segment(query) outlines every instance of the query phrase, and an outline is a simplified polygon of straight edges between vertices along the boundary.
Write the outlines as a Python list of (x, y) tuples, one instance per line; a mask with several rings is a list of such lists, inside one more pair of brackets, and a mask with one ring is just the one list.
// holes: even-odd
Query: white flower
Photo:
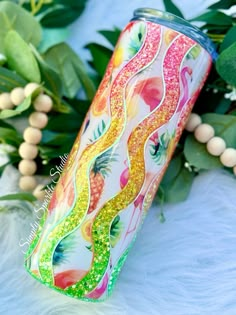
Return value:
[(230, 99), (232, 101), (236, 101), (236, 87), (229, 87), (233, 90), (230, 92), (225, 94), (224, 96), (226, 99)]

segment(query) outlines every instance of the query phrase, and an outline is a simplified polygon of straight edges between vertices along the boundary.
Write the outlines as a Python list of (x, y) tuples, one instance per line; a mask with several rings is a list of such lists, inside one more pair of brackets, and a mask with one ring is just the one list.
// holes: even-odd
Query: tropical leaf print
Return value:
[(173, 150), (175, 135), (175, 133), (171, 134), (167, 131), (160, 136), (159, 141), (154, 143), (150, 145), (150, 153), (153, 159), (157, 165), (161, 165), (165, 163), (166, 159), (169, 158)]

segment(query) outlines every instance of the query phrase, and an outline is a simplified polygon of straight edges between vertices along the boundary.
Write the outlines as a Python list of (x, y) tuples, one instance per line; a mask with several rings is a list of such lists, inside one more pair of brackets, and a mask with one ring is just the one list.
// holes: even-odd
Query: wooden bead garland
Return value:
[[(20, 145), (19, 152), (20, 156), (24, 159), (17, 165), (22, 176), (19, 182), (19, 187), (24, 191), (33, 191), (33, 194), (38, 200), (43, 201), (45, 195), (45, 191), (43, 189), (44, 185), (38, 185), (34, 176), (37, 170), (37, 165), (34, 160), (38, 154), (38, 150), (37, 146), (40, 142), (42, 138), (42, 133), (41, 129), (45, 128), (48, 122), (47, 113), (52, 109), (53, 103), (52, 99), (48, 95), (40, 93), (33, 101), (33, 105), (35, 110), (29, 117), (29, 126), (24, 130), (23, 137), (25, 141)], [(24, 89), (20, 88), (15, 88), (11, 93), (11, 98), (13, 103), (15, 104), (23, 101), (24, 98), (30, 95), (37, 89), (41, 86), (33, 82), (26, 85)]]
[[(41, 92), (33, 101), (33, 105), (35, 110), (29, 117), (29, 126), (25, 129), (23, 134), (24, 142), (20, 144), (19, 150), (19, 154), (22, 159), (19, 164), (18, 167), (21, 177), (19, 181), (19, 186), (21, 190), (26, 191), (32, 191), (34, 196), (39, 200), (43, 201), (45, 193), (43, 185), (38, 185), (34, 176), (37, 170), (37, 165), (34, 160), (38, 154), (38, 148), (37, 146), (40, 142), (42, 138), (42, 133), (41, 129), (45, 128), (48, 122), (48, 118), (47, 113), (52, 109), (53, 103), (51, 97)], [(23, 102), (25, 98), (32, 94), (32, 93), (41, 86), (36, 83), (32, 82), (23, 87), (17, 87), (13, 89), (10, 93), (0, 93), (0, 110), (11, 109), (19, 105)]]
[(226, 167), (233, 167), (233, 171), (236, 176), (236, 149), (232, 148), (226, 148), (226, 144), (224, 140), (220, 137), (214, 136), (215, 134), (214, 128), (208, 124), (202, 123), (201, 117), (195, 113), (192, 113), (190, 116), (185, 128), (186, 130), (194, 133), (194, 136), (198, 142), (202, 143), (206, 143), (206, 147), (208, 152), (214, 156), (218, 156), (222, 164)]

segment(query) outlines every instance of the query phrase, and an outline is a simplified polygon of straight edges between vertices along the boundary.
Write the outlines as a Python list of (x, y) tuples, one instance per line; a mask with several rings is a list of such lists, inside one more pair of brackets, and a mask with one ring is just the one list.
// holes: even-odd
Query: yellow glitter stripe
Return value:
[[(126, 116), (125, 116), (123, 94), (124, 88), (128, 81), (137, 71), (137, 69), (142, 69), (144, 65), (154, 57), (147, 54), (147, 57), (145, 53), (148, 49), (151, 43), (146, 43), (146, 44), (137, 55), (141, 54), (145, 54), (146, 57), (140, 62), (140, 58), (134, 58), (121, 70), (116, 79), (111, 90), (111, 100), (110, 102), (112, 117), (110, 126), (107, 132), (96, 142), (87, 147), (79, 161), (78, 169), (76, 177), (78, 181), (77, 201), (70, 215), (61, 223), (55, 227), (53, 231), (51, 231), (47, 237), (47, 241), (42, 246), (39, 261), (39, 270), (43, 281), (50, 284), (53, 284), (52, 259), (53, 253), (58, 242), (69, 233), (76, 229), (81, 223), (87, 211), (89, 203), (89, 182), (88, 169), (95, 157), (111, 147), (124, 130)], [(127, 71), (127, 65), (133, 65), (133, 69)]]
[[(130, 137), (128, 143), (128, 150), (130, 158), (130, 170), (128, 183), (120, 193), (106, 203), (97, 214), (92, 227), (93, 251), (93, 260), (92, 265), (88, 273), (78, 282), (65, 290), (69, 293), (81, 297), (92, 291), (101, 280), (107, 268), (109, 262), (110, 242), (110, 226), (117, 214), (129, 205), (136, 198), (142, 187), (145, 177), (144, 149), (146, 141), (155, 130), (168, 122), (174, 113), (180, 96), (179, 77), (179, 68), (183, 57), (187, 50), (193, 45), (193, 41), (182, 34), (174, 42), (165, 58), (163, 67), (165, 83), (167, 87), (166, 91), (166, 95), (163, 102), (159, 108), (148, 116), (140, 125), (135, 128)], [(169, 58), (172, 59), (172, 63), (169, 62)], [(180, 52), (179, 47), (183, 47)]]

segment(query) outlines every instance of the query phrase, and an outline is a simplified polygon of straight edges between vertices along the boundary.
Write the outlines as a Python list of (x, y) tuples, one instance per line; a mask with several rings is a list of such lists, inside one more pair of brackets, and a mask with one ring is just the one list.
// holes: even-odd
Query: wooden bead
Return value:
[(35, 159), (38, 153), (38, 149), (36, 145), (27, 143), (28, 142), (24, 142), (20, 145), (19, 150), (19, 155), (24, 159), (32, 160)]
[(20, 104), (24, 101), (25, 97), (24, 93), (24, 89), (22, 87), (19, 87), (15, 88), (11, 91), (10, 96), (11, 102), (16, 106)]
[(22, 189), (24, 191), (31, 191), (35, 188), (37, 184), (36, 180), (34, 176), (23, 176), (20, 178), (19, 185), (20, 189)]
[(236, 175), (236, 165), (235, 167), (234, 165), (233, 170), (234, 175)]
[(14, 105), (11, 100), (10, 95), (10, 93), (1, 93), (0, 96), (0, 109), (4, 110), (5, 109), (11, 109), (15, 106)]
[(226, 148), (222, 154), (221, 153), (220, 159), (221, 163), (225, 166), (228, 167), (232, 167), (236, 166), (236, 149), (232, 148), (227, 148), (227, 150)]
[(196, 129), (196, 127), (200, 125), (202, 121), (200, 116), (199, 115), (195, 113), (191, 113), (186, 125), (185, 128), (187, 131), (192, 132)]
[(33, 194), (39, 201), (43, 201), (45, 197), (45, 190), (43, 190), (44, 186), (45, 185), (39, 185), (34, 189)]
[(25, 86), (24, 91), (25, 98), (26, 97), (30, 96), (29, 95), (33, 94), (33, 93), (36, 89), (40, 87), (41, 86), (37, 83), (32, 82), (30, 83), (29, 83)]
[(39, 129), (32, 127), (27, 127), (24, 132), (23, 135), (24, 140), (28, 143), (32, 144), (36, 144), (40, 143), (40, 142), (42, 138), (42, 133)]
[(211, 155), (216, 156), (220, 156), (226, 148), (226, 144), (224, 140), (222, 138), (218, 137), (212, 137), (207, 143), (207, 150)]
[(214, 130), (212, 126), (204, 123), (205, 124), (201, 124), (195, 129), (194, 134), (195, 137), (198, 142), (203, 143), (207, 143), (214, 135)]
[(43, 112), (48, 112), (52, 109), (53, 103), (51, 97), (45, 94), (40, 94), (34, 101), (34, 106), (35, 110)]
[(48, 122), (48, 117), (45, 113), (39, 112), (33, 112), (29, 117), (29, 124), (33, 127), (40, 129), (41, 129), (45, 128)]
[(28, 160), (24, 159), (22, 160), (21, 160), (18, 166), (19, 172), (23, 175), (31, 175), (35, 174), (35, 173), (37, 169), (37, 165), (35, 161), (33, 160)]

